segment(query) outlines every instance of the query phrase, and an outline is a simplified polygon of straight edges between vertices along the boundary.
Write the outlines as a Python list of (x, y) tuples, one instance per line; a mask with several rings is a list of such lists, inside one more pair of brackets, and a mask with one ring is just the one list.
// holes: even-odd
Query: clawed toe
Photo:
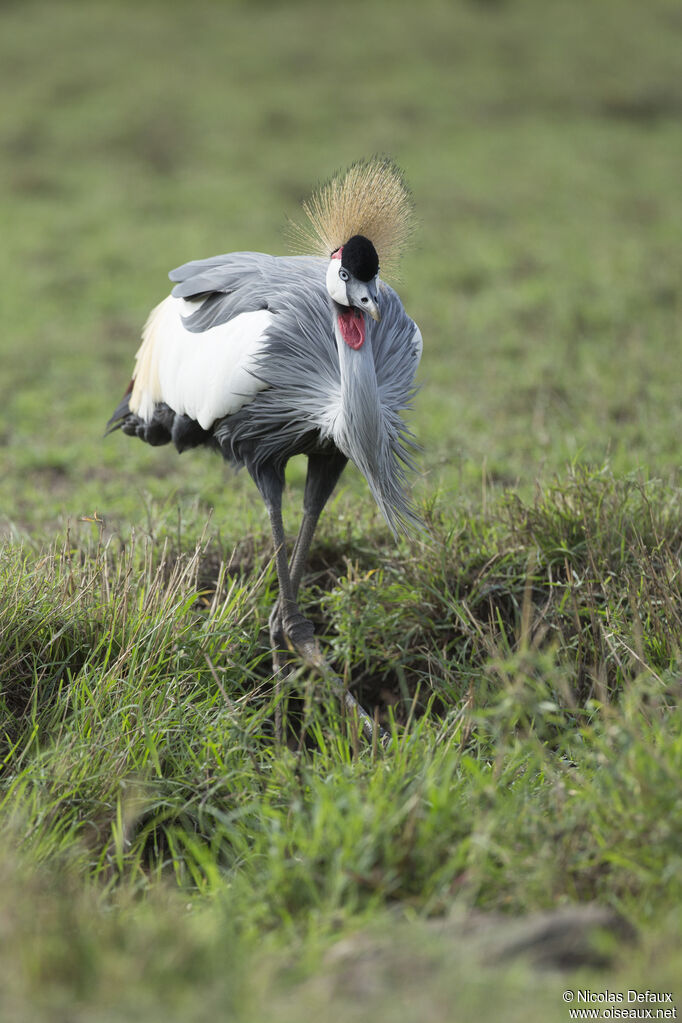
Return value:
[(273, 651), (284, 651), (288, 649), (300, 653), (307, 651), (315, 645), (313, 624), (299, 612), (295, 612), (286, 617), (282, 616), (277, 603), (270, 616), (269, 623), (270, 640)]
[(312, 622), (305, 618), (299, 614), (283, 622), (283, 630), (289, 646), (298, 652), (307, 648), (314, 643), (314, 628)]

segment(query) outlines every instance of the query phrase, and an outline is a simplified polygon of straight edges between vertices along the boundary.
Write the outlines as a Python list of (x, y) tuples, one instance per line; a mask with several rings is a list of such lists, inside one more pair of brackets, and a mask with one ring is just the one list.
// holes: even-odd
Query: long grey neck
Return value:
[(391, 517), (386, 511), (386, 497), (383, 484), (387, 467), (385, 463), (387, 454), (382, 408), (373, 357), (369, 328), (363, 344), (358, 350), (351, 349), (343, 339), (334, 310), (334, 328), (339, 359), (341, 386), (341, 408), (334, 433), (337, 445), (363, 473), (380, 508), (389, 521)]

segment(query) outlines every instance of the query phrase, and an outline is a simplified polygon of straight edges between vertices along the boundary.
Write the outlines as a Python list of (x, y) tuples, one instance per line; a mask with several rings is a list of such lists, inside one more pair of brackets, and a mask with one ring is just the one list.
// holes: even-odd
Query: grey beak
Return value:
[(376, 322), (381, 322), (381, 313), (377, 305), (373, 300), (365, 305), (363, 307)]
[(352, 278), (347, 287), (348, 299), (351, 305), (357, 309), (368, 314), (378, 323), (381, 319), (381, 313), (378, 306), (378, 292), (374, 282), (364, 283)]

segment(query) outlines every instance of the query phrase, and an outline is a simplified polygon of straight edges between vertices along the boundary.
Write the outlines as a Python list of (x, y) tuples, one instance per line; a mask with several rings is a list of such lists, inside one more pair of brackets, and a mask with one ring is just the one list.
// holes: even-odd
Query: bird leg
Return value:
[[(273, 671), (277, 679), (276, 688), (280, 694), (285, 676), (289, 674), (290, 668), (286, 655), (281, 655), (287, 643), (283, 625), (281, 608), (282, 602), (278, 596), (270, 615), (269, 625), (272, 653)], [(312, 516), (305, 513), (293, 548), (289, 570), (289, 574), (294, 600), (297, 600), (305, 556), (310, 544), (319, 515)], [(283, 737), (282, 716), (282, 706), (278, 700), (275, 713), (275, 728), (278, 742), (282, 742)], [(315, 646), (315, 640), (311, 639), (311, 644)]]
[(285, 535), (282, 517), (282, 496), (284, 485), (283, 471), (274, 465), (259, 466), (252, 474), (264, 499), (269, 515), (275, 551), (275, 560), (279, 586), (279, 596), (270, 620), (270, 636), (274, 652), (281, 651), (286, 643), (290, 645), (306, 661), (314, 642), (314, 627), (301, 613), (297, 603), (297, 593), (292, 583), (287, 556)]
[(279, 597), (270, 620), (271, 640), (287, 640), (302, 657), (307, 645), (313, 642), (314, 630), (312, 623), (302, 615), (299, 609), (288, 563), (281, 510), (281, 506), (268, 505), (268, 509), (275, 548), (275, 557), (279, 588)]
[(272, 651), (273, 671), (276, 678), (276, 693), (278, 697), (275, 712), (275, 732), (278, 743), (283, 742), (283, 718), (280, 698), (284, 679), (289, 673), (289, 666), (286, 660), (282, 661), (281, 653), (286, 643), (291, 643), (305, 662), (311, 664), (315, 655), (320, 656), (314, 637), (313, 625), (300, 612), (296, 599), (298, 586), (294, 589), (288, 564), (281, 508), (281, 488), (270, 489), (274, 500), (266, 500), (275, 548), (275, 555), (279, 586), (279, 595), (270, 617), (270, 639)]
[[(299, 588), (311, 541), (315, 530), (319, 515), (311, 515), (305, 511), (292, 553), (288, 568), (293, 597), (297, 601)], [(282, 605), (282, 600), (278, 597), (272, 610), (269, 621), (271, 641), (274, 649), (281, 649), (286, 643), (286, 636), (283, 624)]]
[[(348, 710), (356, 714), (367, 737), (373, 739), (376, 731), (374, 722), (332, 670), (315, 640), (312, 623), (303, 616), (297, 604), (298, 591), (311, 544), (320, 515), (348, 461), (338, 450), (323, 454), (310, 454), (304, 498), (304, 514), (289, 564), (287, 557), (281, 507), (282, 502), (283, 478), (273, 471), (267, 474), (261, 473), (257, 481), (268, 510), (273, 537), (280, 595), (270, 616), (270, 636), (273, 652), (273, 669), (278, 676), (280, 685), (287, 666), (280, 661), (280, 652), (287, 641), (305, 663), (327, 679)], [(281, 713), (278, 708), (276, 716), (276, 731), (281, 738)]]
[[(340, 477), (347, 462), (347, 458), (335, 449), (325, 454), (312, 454), (308, 456), (308, 466), (304, 496), (304, 513), (300, 528), (293, 548), (291, 560), (288, 569), (293, 599), (296, 602), (303, 573), (308, 557), (310, 547), (320, 516)], [(283, 620), (283, 603), (280, 598), (276, 603), (270, 618), (271, 641), (278, 637), (281, 641), (287, 634), (299, 653), (305, 657), (304, 652), (298, 649), (294, 637), (289, 635)]]

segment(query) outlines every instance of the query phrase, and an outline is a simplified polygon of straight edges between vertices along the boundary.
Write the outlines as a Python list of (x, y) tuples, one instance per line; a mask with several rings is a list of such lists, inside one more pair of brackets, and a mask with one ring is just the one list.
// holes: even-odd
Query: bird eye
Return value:
[(348, 281), (349, 279), (349, 275), (348, 273), (345, 269), (341, 268), (339, 270), (339, 278), (344, 281)]

